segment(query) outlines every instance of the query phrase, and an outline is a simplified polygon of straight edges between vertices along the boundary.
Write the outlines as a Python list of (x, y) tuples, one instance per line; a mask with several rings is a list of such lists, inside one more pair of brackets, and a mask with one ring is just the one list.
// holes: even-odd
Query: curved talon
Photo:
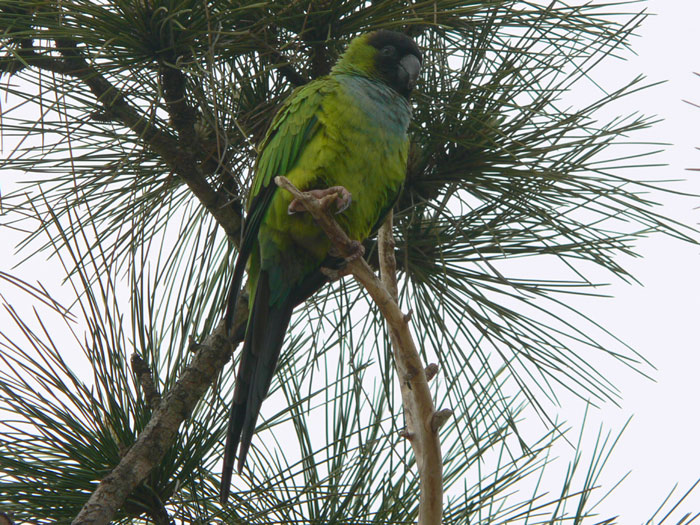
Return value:
[(364, 255), (365, 251), (364, 246), (360, 242), (355, 240), (351, 240), (348, 249), (348, 255), (344, 256), (335, 246), (331, 246), (329, 250), (329, 255), (336, 257), (342, 257), (346, 263), (351, 262), (356, 260), (360, 257)]
[(302, 203), (302, 202), (295, 198), (290, 203), (287, 210), (288, 215), (293, 215), (293, 214), (306, 211), (306, 209)]
[(331, 282), (336, 281), (347, 275), (349, 275), (352, 273), (349, 268), (345, 267), (338, 269), (329, 268), (325, 267), (321, 267), (320, 272), (326, 276)]
[(364, 246), (359, 241), (353, 240), (351, 242), (351, 251), (347, 258), (346, 256), (346, 261), (351, 262), (356, 260), (364, 255), (365, 251)]
[[(352, 201), (352, 195), (347, 189), (342, 186), (333, 186), (325, 189), (318, 189), (308, 190), (306, 193), (321, 201), (322, 208), (325, 208), (331, 204), (331, 202), (336, 202), (337, 211), (334, 213), (339, 214), (346, 210), (350, 205)], [(299, 212), (304, 212), (306, 209), (302, 202), (295, 198), (290, 203), (287, 210), (289, 215)]]
[(336, 205), (337, 209), (335, 213), (339, 214), (345, 211), (349, 207), (352, 202), (352, 195), (345, 187), (341, 186), (334, 186), (328, 190), (334, 190), (337, 196), (336, 201)]

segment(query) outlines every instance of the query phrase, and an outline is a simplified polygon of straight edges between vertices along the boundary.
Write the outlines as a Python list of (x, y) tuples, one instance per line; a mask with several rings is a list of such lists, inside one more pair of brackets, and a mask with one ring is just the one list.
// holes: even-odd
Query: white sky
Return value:
[[(623, 394), (622, 408), (608, 406), (589, 414), (588, 424), (595, 430), (601, 421), (606, 428), (617, 429), (633, 414), (633, 419), (610, 459), (601, 479), (605, 491), (630, 470), (630, 476), (598, 508), (602, 516), (620, 515), (620, 524), (645, 523), (677, 481), (676, 497), (689, 488), (700, 476), (700, 247), (658, 236), (641, 243), (637, 250), (644, 258), (626, 260), (625, 265), (643, 283), (643, 287), (618, 283), (604, 291), (615, 297), (611, 299), (597, 299), (588, 313), (650, 360), (657, 367), (653, 382), (620, 367), (615, 370), (613, 380)], [(673, 187), (700, 194), (700, 172), (685, 171), (700, 166), (700, 132), (700, 109), (684, 103), (683, 98), (700, 104), (700, 78), (692, 73), (700, 69), (700, 0), (648, 0), (647, 9), (656, 15), (648, 18), (632, 43), (637, 56), (628, 56), (628, 61), (609, 60), (594, 71), (593, 77), (611, 88), (642, 73), (652, 81), (669, 80), (665, 84), (640, 93), (615, 106), (610, 116), (635, 112), (662, 117), (664, 121), (635, 136), (635, 140), (672, 143), (654, 160), (669, 166), (640, 172), (640, 177), (659, 179), (690, 179)], [(693, 209), (700, 201), (668, 195), (661, 197), (668, 215), (693, 226), (700, 222), (700, 212)], [(684, 514), (700, 512), (700, 491), (699, 487), (664, 523), (677, 523)], [(578, 405), (573, 413), (561, 410), (562, 416), (575, 426), (580, 410)], [(9, 259), (0, 260), (0, 269), (10, 271)], [(651, 523), (660, 524), (665, 511)]]
[[(618, 514), (622, 524), (646, 523), (676, 482), (680, 484), (674, 496), (681, 496), (700, 476), (700, 256), (700, 247), (657, 236), (640, 243), (637, 251), (644, 258), (624, 260), (626, 266), (645, 286), (617, 284), (606, 290), (614, 299), (596, 300), (592, 313), (595, 318), (650, 360), (658, 369), (652, 382), (630, 372), (616, 370), (613, 378), (623, 395), (622, 409), (609, 406), (588, 416), (592, 428), (598, 418), (607, 427), (619, 429), (632, 414), (632, 420), (612, 456), (601, 480), (605, 489), (630, 470), (630, 476), (598, 507), (603, 517)], [(649, 179), (689, 179), (672, 187), (700, 194), (700, 173), (686, 170), (700, 167), (700, 132), (700, 109), (685, 103), (684, 99), (700, 104), (700, 77), (693, 74), (700, 71), (700, 0), (651, 0), (645, 3), (648, 11), (657, 14), (647, 19), (631, 45), (638, 56), (631, 56), (625, 64), (615, 59), (603, 64), (592, 75), (603, 83), (630, 80), (642, 72), (652, 82), (664, 80), (669, 82), (633, 96), (614, 107), (615, 114), (638, 111), (648, 115), (658, 115), (664, 121), (632, 138), (673, 144), (655, 159), (669, 166), (640, 171), (640, 176)], [(696, 225), (700, 222), (699, 201), (668, 195), (659, 200), (666, 206), (664, 213), (687, 224)], [(685, 513), (700, 513), (700, 486), (664, 523), (678, 523)], [(659, 524), (666, 512), (661, 512), (651, 523)]]

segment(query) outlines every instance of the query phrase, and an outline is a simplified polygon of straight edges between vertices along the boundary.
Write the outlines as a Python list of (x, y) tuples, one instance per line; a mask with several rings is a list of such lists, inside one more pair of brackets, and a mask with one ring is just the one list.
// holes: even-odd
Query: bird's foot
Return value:
[(351, 240), (348, 249), (348, 255), (344, 257), (333, 245), (329, 251), (329, 255), (336, 257), (343, 257), (346, 263), (351, 262), (356, 260), (364, 255), (365, 251), (364, 247), (361, 242), (355, 240)]
[(320, 270), (331, 282), (336, 281), (342, 278), (347, 275), (351, 274), (351, 270), (346, 266), (337, 269), (325, 267), (321, 267)]
[(347, 263), (354, 261), (363, 256), (365, 252), (364, 246), (359, 241), (351, 240), (349, 248), (349, 253), (347, 257), (343, 257), (343, 256), (338, 249), (332, 246), (329, 250), (329, 255), (340, 258), (344, 261), (340, 268), (335, 268), (321, 267), (320, 271), (332, 281), (334, 281), (352, 273), (352, 270), (347, 265)]
[[(322, 208), (326, 209), (331, 203), (336, 202), (336, 214), (342, 213), (349, 207), (352, 201), (352, 195), (347, 189), (342, 186), (333, 186), (326, 189), (313, 189), (306, 192), (319, 200)], [(300, 200), (295, 198), (291, 202), (288, 207), (288, 212), (290, 215), (298, 212), (303, 212), (307, 210)]]

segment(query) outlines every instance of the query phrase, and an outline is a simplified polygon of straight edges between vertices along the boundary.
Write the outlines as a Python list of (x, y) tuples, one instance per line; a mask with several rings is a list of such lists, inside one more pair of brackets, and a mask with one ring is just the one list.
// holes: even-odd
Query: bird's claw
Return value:
[(349, 253), (347, 257), (343, 257), (339, 250), (334, 247), (330, 247), (329, 254), (333, 257), (342, 257), (343, 261), (341, 268), (335, 268), (321, 267), (320, 270), (330, 281), (336, 281), (343, 277), (352, 273), (352, 270), (348, 267), (348, 263), (356, 260), (364, 255), (365, 251), (364, 246), (359, 241), (351, 240), (349, 247)]
[(335, 186), (328, 189), (335, 191), (336, 196), (336, 214), (339, 214), (345, 211), (349, 207), (352, 202), (352, 195), (345, 187), (341, 186)]
[(356, 240), (352, 240), (350, 244), (351, 244), (351, 250), (349, 255), (345, 258), (347, 262), (351, 262), (356, 260), (363, 256), (365, 252), (365, 248), (360, 242)]
[(329, 254), (334, 257), (343, 257), (346, 263), (352, 262), (363, 256), (365, 252), (365, 249), (361, 242), (355, 240), (351, 240), (348, 249), (348, 255), (344, 256), (334, 247), (330, 247)]
[[(336, 214), (342, 213), (349, 207), (352, 201), (352, 195), (347, 189), (342, 186), (333, 186), (326, 189), (318, 189), (308, 190), (307, 193), (319, 200), (322, 208), (327, 208), (332, 202), (336, 202)], [(288, 206), (288, 214), (307, 211), (301, 200), (294, 198)]]
[(337, 269), (325, 267), (320, 268), (321, 273), (325, 275), (331, 282), (336, 281), (347, 275), (351, 274), (351, 270), (347, 266)]

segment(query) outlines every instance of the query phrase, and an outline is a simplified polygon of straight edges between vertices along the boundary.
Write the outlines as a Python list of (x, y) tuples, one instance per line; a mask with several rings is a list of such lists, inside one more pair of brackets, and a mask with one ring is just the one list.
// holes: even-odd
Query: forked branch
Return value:
[[(347, 267), (357, 280), (363, 285), (379, 308), (388, 325), (391, 337), (395, 364), (400, 383), (407, 428), (404, 434), (411, 443), (419, 473), (421, 492), (420, 496), (419, 525), (435, 525), (441, 523), (442, 511), (442, 458), (438, 435), (439, 428), (452, 413), (449, 408), (436, 412), (428, 385), (428, 379), (408, 326), (410, 317), (400, 310), (397, 301), (396, 263), (394, 257), (394, 244), (392, 234), (391, 214), (380, 230), (379, 239), (379, 250), (382, 281), (378, 279), (364, 259), (360, 257), (348, 262)], [(326, 210), (327, 206), (309, 193), (301, 192), (286, 177), (278, 176), (275, 180), (276, 184), (288, 191), (305, 207), (341, 254), (346, 257), (352, 256), (356, 248), (356, 242), (350, 239)]]

